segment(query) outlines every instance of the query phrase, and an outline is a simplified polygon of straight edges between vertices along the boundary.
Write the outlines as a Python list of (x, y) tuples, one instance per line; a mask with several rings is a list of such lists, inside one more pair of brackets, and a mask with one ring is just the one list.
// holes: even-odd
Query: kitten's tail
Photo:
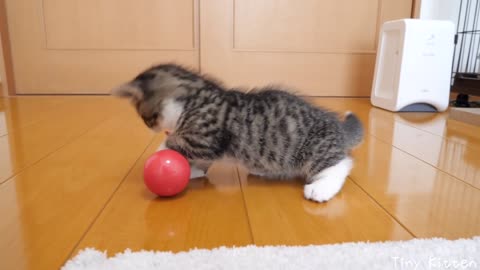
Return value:
[(345, 119), (343, 123), (343, 128), (345, 133), (346, 143), (348, 148), (352, 148), (359, 144), (362, 141), (364, 132), (362, 123), (361, 122), (357, 116), (350, 112), (347, 112), (346, 115)]

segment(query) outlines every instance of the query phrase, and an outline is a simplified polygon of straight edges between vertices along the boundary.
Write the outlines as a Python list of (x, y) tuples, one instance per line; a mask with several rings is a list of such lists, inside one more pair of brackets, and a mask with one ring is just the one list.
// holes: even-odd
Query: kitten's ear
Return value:
[(118, 86), (118, 87), (112, 89), (111, 94), (114, 96), (129, 98), (137, 100), (141, 100), (143, 98), (143, 94), (142, 90), (138, 87), (134, 86), (129, 83)]

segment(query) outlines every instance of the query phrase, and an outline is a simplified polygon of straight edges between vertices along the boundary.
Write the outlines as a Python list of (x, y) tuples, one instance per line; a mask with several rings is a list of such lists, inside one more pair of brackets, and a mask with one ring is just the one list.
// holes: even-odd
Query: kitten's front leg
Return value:
[[(209, 167), (210, 167), (211, 163), (210, 161), (200, 160), (191, 160), (189, 159), (190, 166), (191, 168), (190, 179), (205, 177)], [(157, 149), (157, 151), (165, 150), (166, 149), (171, 149), (166, 146), (167, 145), (167, 141), (166, 140), (162, 142), (162, 143)]]
[(205, 177), (208, 170), (212, 163), (213, 162), (202, 160), (192, 160), (191, 162), (190, 160), (191, 170), (191, 175), (190, 179)]
[(158, 152), (159, 151), (163, 150), (168, 149), (166, 146), (166, 140), (164, 140), (157, 149), (156, 151)]

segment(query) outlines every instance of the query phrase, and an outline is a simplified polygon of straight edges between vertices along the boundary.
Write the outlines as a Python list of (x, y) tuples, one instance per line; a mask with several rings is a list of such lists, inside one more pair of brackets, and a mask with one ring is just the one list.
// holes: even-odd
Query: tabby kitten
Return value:
[(192, 178), (203, 176), (213, 161), (223, 158), (229, 158), (240, 162), (248, 168), (252, 174), (273, 178), (286, 178), (303, 177), (307, 180), (304, 189), (305, 198), (319, 202), (328, 201), (340, 191), (352, 167), (352, 160), (349, 156), (350, 150), (362, 140), (363, 132), (362, 124), (355, 115), (348, 113), (343, 121), (339, 120), (335, 114), (314, 106), (294, 95), (282, 90), (271, 87), (245, 92), (233, 89), (227, 90), (216, 82), (203, 76), (174, 64), (163, 64), (148, 69), (129, 82), (113, 90), (113, 95), (129, 98), (146, 125), (154, 131), (168, 130), (166, 143), (158, 149), (168, 148), (179, 152), (190, 160), (192, 167)]

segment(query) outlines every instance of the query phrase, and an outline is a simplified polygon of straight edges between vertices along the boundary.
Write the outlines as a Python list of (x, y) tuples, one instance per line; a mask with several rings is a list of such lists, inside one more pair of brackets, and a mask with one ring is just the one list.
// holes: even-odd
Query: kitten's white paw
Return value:
[(191, 170), (190, 179), (200, 178), (205, 176), (206, 174), (203, 170), (199, 169), (194, 166), (191, 166)]
[(166, 145), (166, 141), (163, 141), (159, 147), (158, 147), (156, 151), (158, 152), (159, 151), (167, 149)]
[(304, 186), (304, 197), (307, 199), (319, 202), (325, 202), (329, 200), (335, 196), (339, 191), (338, 187), (334, 187), (327, 181), (322, 181), (320, 180)]
[(345, 180), (351, 169), (353, 164), (351, 158), (347, 157), (339, 162), (335, 165), (325, 169), (316, 175), (311, 179), (313, 182), (304, 186), (304, 195), (306, 199), (308, 199), (319, 202), (324, 202), (329, 200), (335, 196), (341, 189), (344, 184)]

